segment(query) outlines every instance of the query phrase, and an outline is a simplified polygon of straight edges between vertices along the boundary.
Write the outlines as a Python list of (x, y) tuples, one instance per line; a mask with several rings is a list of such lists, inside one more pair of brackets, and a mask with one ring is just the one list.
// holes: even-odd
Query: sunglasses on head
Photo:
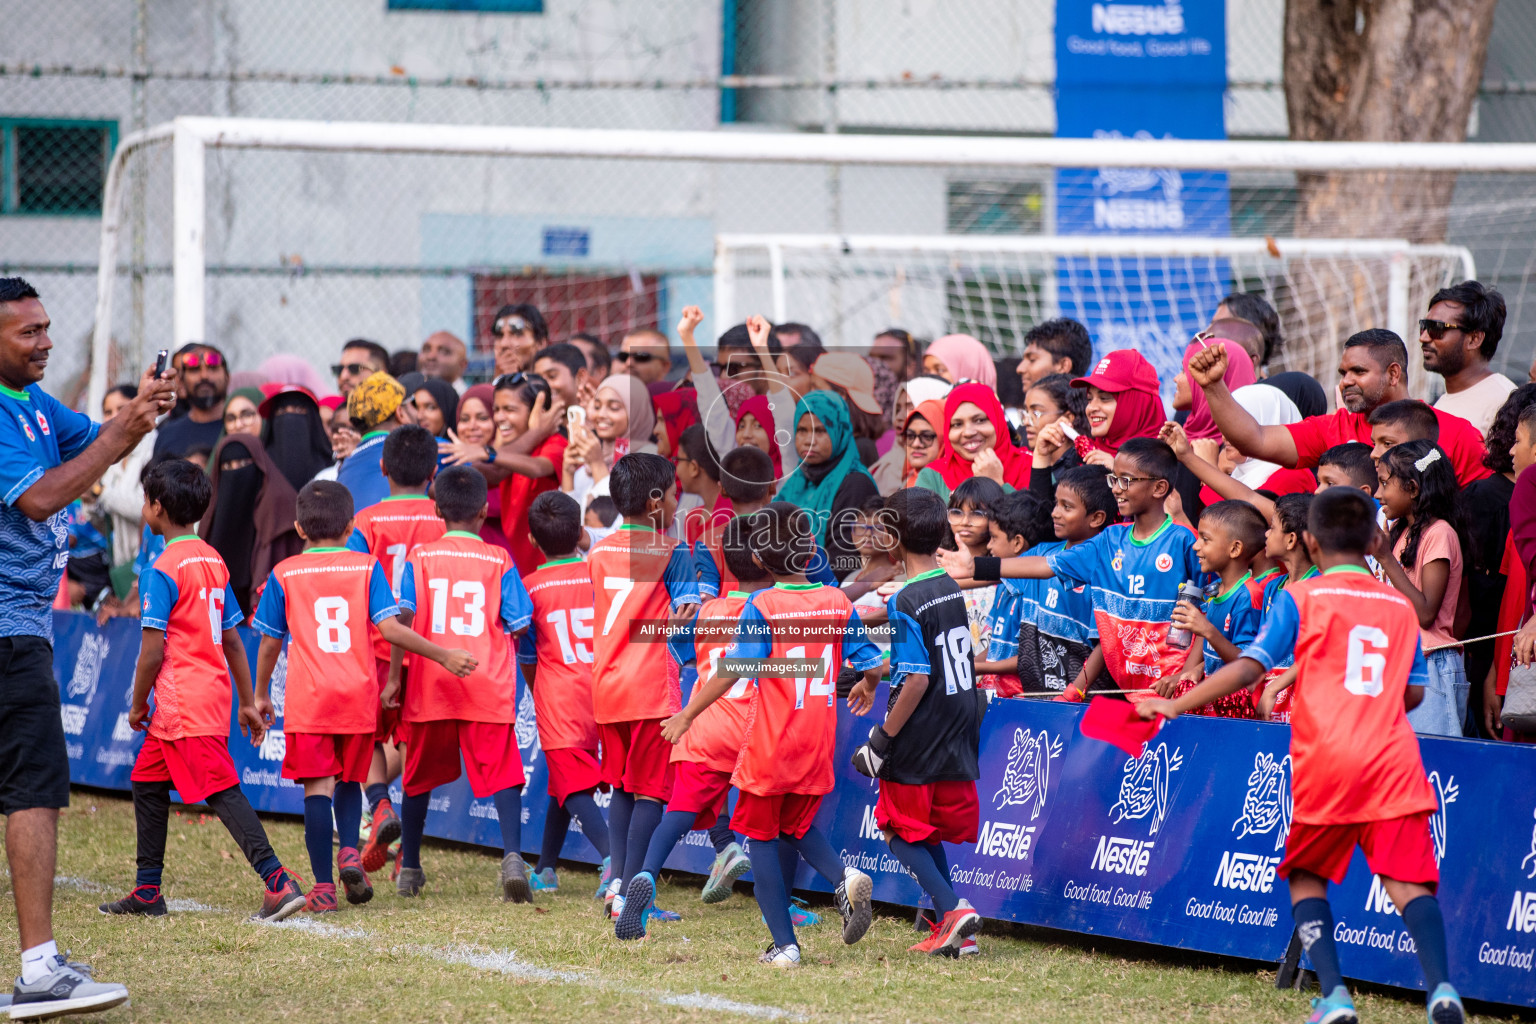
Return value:
[(359, 363), (333, 364), (331, 368), (334, 376), (341, 376), (344, 372), (353, 376), (373, 373), (374, 369), (371, 364)]
[(1449, 330), (1458, 330), (1465, 331), (1465, 326), (1432, 319), (1420, 319), (1418, 323), (1420, 332), (1426, 334), (1433, 340), (1441, 340)]
[(493, 327), (493, 333), (498, 335), (509, 334), (520, 334), (531, 330), (526, 320), (520, 317), (513, 316), (496, 321)]
[(550, 388), (547, 380), (540, 375), (523, 371), (519, 371), (511, 373), (499, 375), (492, 382), (494, 390), (510, 388), (516, 388), (528, 385), (533, 387), (537, 390), (548, 391)]
[(201, 367), (215, 368), (224, 364), (224, 358), (217, 352), (193, 352), (184, 356), (181, 363), (182, 369), (193, 369)]
[(652, 353), (641, 352), (633, 353), (621, 350), (613, 355), (614, 361), (624, 363), (633, 362), (638, 365), (645, 365), (662, 358)]

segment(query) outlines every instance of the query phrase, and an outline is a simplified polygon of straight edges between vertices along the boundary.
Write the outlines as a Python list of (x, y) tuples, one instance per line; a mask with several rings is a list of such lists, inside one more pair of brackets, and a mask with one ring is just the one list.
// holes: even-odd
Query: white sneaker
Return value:
[(772, 967), (781, 969), (798, 967), (801, 963), (800, 949), (796, 943), (781, 947), (771, 944), (759, 958), (759, 962)]
[(869, 875), (848, 866), (843, 878), (834, 891), (835, 903), (843, 919), (842, 939), (847, 944), (853, 944), (859, 941), (868, 930), (872, 922), (872, 881)]

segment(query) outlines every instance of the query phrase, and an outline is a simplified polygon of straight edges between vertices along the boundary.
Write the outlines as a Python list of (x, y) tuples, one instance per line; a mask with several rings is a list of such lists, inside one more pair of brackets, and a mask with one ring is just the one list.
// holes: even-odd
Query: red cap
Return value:
[(1159, 390), (1159, 380), (1156, 370), (1149, 361), (1134, 349), (1122, 349), (1107, 353), (1098, 361), (1090, 374), (1072, 381), (1074, 387), (1094, 386), (1105, 392), (1116, 393), (1129, 390), (1136, 390), (1156, 394)]
[(298, 384), (282, 385), (262, 402), (258, 410), (263, 419), (270, 419), (276, 398), (282, 395), (292, 393), (298, 393), (307, 397), (318, 406), (318, 401), (310, 390)]
[(334, 411), (339, 408), (345, 405), (346, 399), (340, 395), (330, 395), (322, 397), (318, 401), (320, 406)]

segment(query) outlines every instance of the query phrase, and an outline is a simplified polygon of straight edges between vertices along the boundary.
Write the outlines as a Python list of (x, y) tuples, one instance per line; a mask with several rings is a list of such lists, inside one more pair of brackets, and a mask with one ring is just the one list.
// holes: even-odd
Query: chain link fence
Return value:
[[(1053, 0), (732, 0), (476, 0), (482, 14), (442, 10), (454, 0), (220, 0), (55, 0), (14, 13), (0, 48), (0, 274), (28, 276), (45, 295), (59, 348), (49, 380), (67, 398), (83, 390), (93, 317), (101, 187), (108, 153), (130, 132), (184, 115), (359, 121), (773, 132), (897, 132), (932, 133), (935, 148), (951, 133), (1052, 134)], [(1027, 234), (1053, 231), (1054, 175), (1040, 170), (547, 160), (209, 150), (207, 335), (244, 370), (279, 352), (297, 352), (324, 370), (348, 337), (373, 337), (391, 350), (410, 349), (438, 328), (464, 336), (488, 363), (490, 318), (501, 303), (533, 300), (550, 317), (556, 337), (583, 330), (611, 344), (632, 327), (671, 329), (683, 304), (709, 305), (717, 233)], [(126, 379), (171, 337), (171, 154), (161, 146), (134, 163), (128, 182), (113, 322), (113, 379)], [(1507, 293), (1512, 313), (1499, 365), (1522, 380), (1534, 346), (1521, 335), (1536, 238), (1536, 176), (1463, 176), (1446, 211), (1445, 240), (1471, 248), (1481, 276)], [(1229, 5), (1227, 130), (1232, 137), (1285, 137), (1280, 55), (1284, 0), (1233, 0)], [(1014, 284), (985, 270), (956, 276), (954, 301), (888, 310), (923, 337), (967, 326), (1001, 351), (1016, 349), (1021, 330), (1055, 312), (1047, 273)], [(1536, 140), (1536, 10), (1504, 0), (1473, 128), (1477, 140)], [(1233, 235), (1288, 237), (1309, 199), (1292, 174), (1233, 174), (1229, 183)], [(978, 287), (1010, 310), (1005, 330), (969, 313)], [(1344, 327), (1290, 315), (1294, 335)], [(1280, 283), (1277, 305), (1305, 306)], [(1355, 302), (1361, 310), (1380, 306), (1374, 293)], [(1369, 293), (1368, 280), (1339, 286)]]

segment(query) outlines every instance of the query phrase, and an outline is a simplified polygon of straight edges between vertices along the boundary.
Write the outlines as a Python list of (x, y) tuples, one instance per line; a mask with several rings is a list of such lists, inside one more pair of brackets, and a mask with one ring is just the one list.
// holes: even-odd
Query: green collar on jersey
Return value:
[(1312, 578), (1321, 574), (1319, 568), (1314, 564), (1307, 569), (1301, 576), (1294, 580), (1288, 580), (1285, 586), (1289, 586), (1291, 583), (1300, 582)]
[(725, 596), (728, 598), (738, 598), (750, 599), (753, 592), (733, 591), (728, 592)]
[(785, 583), (774, 583), (774, 589), (790, 591), (809, 591), (821, 588), (824, 584), (816, 583), (797, 584)]
[(425, 500), (428, 496), (424, 493), (413, 493), (411, 494), (391, 495), (382, 499), (382, 501)]
[(934, 569), (926, 571), (906, 581), (907, 585), (945, 574), (945, 570), (941, 568), (934, 568)]
[(165, 542), (167, 546), (182, 541), (197, 539), (197, 534), (193, 533), (189, 533), (185, 534), (179, 535)]
[(626, 522), (619, 527), (620, 530), (639, 530), (653, 532), (657, 532), (655, 528), (650, 524), (636, 523), (630, 523)]
[(17, 400), (26, 401), (30, 401), (30, 396), (28, 392), (15, 390), (6, 385), (0, 384), (0, 392), (9, 397)]
[(1144, 540), (1138, 539), (1134, 533), (1134, 523), (1128, 531), (1128, 535), (1131, 543), (1137, 546), (1144, 546), (1151, 543), (1173, 524), (1173, 520), (1171, 516), (1165, 516), (1163, 523), (1155, 530), (1153, 534)]
[(1223, 602), (1252, 578), (1252, 572), (1248, 572), (1230, 588), (1213, 599), (1211, 603), (1219, 603)]
[(361, 441), (367, 441), (373, 438), (387, 435), (390, 432), (386, 430), (375, 430), (364, 434), (360, 440)]
[(1362, 566), (1344, 564), (1335, 566), (1323, 571), (1321, 575), (1326, 575), (1341, 572), (1346, 572), (1359, 573), (1367, 575), (1371, 575), (1370, 570)]
[(580, 557), (574, 555), (544, 563), (540, 568), (547, 568), (574, 563), (578, 563), (582, 561)]
[(446, 532), (445, 536), (450, 537), (461, 537), (474, 539), (478, 540), (481, 539), (477, 534), (467, 531), (459, 530), (450, 530)]
[(1275, 575), (1284, 572), (1280, 567), (1275, 567), (1254, 578), (1254, 581), (1261, 583)]
[(323, 546), (309, 548), (303, 553), (334, 553), (348, 550), (343, 546)]

